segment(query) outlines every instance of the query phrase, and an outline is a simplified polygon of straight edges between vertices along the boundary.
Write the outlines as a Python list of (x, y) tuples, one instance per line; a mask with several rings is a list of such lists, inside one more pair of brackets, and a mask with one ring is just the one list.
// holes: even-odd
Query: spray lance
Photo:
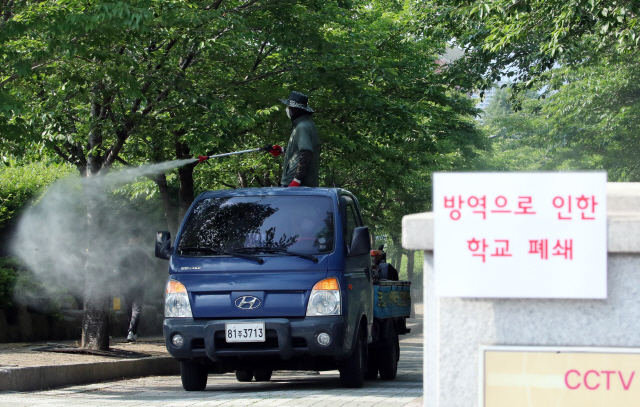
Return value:
[(208, 156), (198, 156), (198, 160), (200, 163), (212, 158), (222, 157), (260, 151), (265, 151), (270, 153), (275, 156), (281, 154), (284, 150), (283, 148), (277, 145), (267, 145), (267, 146), (259, 148), (252, 149), (233, 152), (214, 155)]

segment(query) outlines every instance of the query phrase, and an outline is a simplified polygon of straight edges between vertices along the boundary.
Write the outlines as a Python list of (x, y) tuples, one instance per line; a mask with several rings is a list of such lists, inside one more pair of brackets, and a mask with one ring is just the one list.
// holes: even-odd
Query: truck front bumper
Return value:
[[(278, 356), (283, 360), (288, 360), (296, 356), (330, 356), (341, 358), (347, 355), (351, 349), (346, 349), (344, 340), (345, 332), (344, 328), (345, 322), (343, 316), (326, 316), (289, 319), (285, 318), (270, 318), (251, 320), (209, 320), (186, 318), (165, 318), (163, 328), (166, 346), (168, 351), (174, 358), (187, 359), (207, 357), (214, 362), (226, 357)], [(239, 342), (226, 343), (225, 323), (257, 322), (262, 320), (265, 324), (266, 334), (265, 342)], [(328, 345), (322, 346), (318, 343), (317, 336), (322, 333), (330, 334), (331, 341)], [(183, 336), (183, 345), (177, 348), (172, 342), (172, 338), (176, 335)]]

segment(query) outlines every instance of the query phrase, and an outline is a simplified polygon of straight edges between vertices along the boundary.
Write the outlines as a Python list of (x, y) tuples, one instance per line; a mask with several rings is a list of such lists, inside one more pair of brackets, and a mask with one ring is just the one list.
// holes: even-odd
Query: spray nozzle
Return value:
[(205, 161), (209, 159), (209, 157), (207, 156), (198, 156), (198, 160), (200, 163)]

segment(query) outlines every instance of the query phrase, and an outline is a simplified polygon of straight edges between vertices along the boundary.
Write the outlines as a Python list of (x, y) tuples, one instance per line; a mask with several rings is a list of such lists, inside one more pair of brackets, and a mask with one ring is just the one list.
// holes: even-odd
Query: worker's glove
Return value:
[(301, 181), (295, 178), (294, 179), (289, 185), (289, 187), (299, 187), (301, 183)]
[(276, 157), (283, 153), (285, 149), (278, 145), (272, 145), (274, 146), (268, 145), (264, 147), (263, 146), (263, 150), (271, 154), (275, 157)]

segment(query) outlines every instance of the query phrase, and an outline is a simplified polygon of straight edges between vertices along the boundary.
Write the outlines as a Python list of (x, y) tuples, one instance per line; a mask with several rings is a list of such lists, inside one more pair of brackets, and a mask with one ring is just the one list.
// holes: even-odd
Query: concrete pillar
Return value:
[(640, 183), (607, 183), (608, 267), (608, 294), (605, 300), (531, 299), (480, 299), (436, 297), (433, 283), (434, 279), (433, 259), (434, 253), (433, 212), (408, 215), (403, 218), (402, 245), (407, 250), (424, 250), (424, 393), (425, 407), (461, 407), (478, 406), (479, 378), (479, 348), (483, 345), (561, 346), (640, 347)]

